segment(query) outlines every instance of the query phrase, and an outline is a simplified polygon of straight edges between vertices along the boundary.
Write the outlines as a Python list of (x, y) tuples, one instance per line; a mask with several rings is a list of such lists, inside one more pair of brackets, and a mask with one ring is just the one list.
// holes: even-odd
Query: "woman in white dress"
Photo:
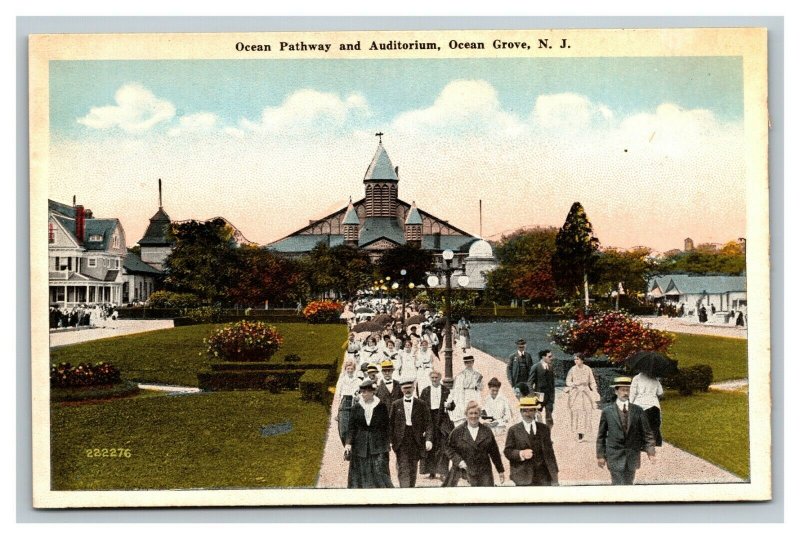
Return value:
[(632, 380), (630, 392), (630, 402), (639, 406), (643, 409), (656, 438), (656, 446), (662, 446), (660, 402), (660, 397), (662, 397), (664, 392), (661, 384), (657, 378), (653, 378), (643, 373), (638, 373)]
[(351, 360), (357, 363), (359, 356), (359, 352), (361, 349), (361, 345), (355, 338), (355, 334), (351, 332), (345, 344), (346, 352), (346, 360)]
[(420, 394), (424, 388), (431, 385), (430, 378), (430, 374), (434, 367), (434, 356), (432, 352), (429, 348), (427, 340), (421, 340), (419, 344), (419, 348), (417, 352), (415, 364), (416, 369), (417, 387), (418, 394)]
[(372, 334), (366, 338), (366, 344), (361, 349), (359, 353), (359, 357), (362, 362), (366, 362), (370, 364), (379, 364), (381, 360), (381, 355), (377, 344), (377, 340)]
[(506, 432), (507, 426), (511, 423), (513, 415), (511, 408), (506, 398), (498, 392), (502, 384), (495, 376), (488, 382), (489, 394), (483, 402), (482, 409), (482, 417), (490, 422), (486, 423), (492, 430), (496, 438), (504, 436)]
[(396, 369), (395, 374), (398, 379), (405, 378), (409, 378), (416, 379), (416, 357), (413, 351), (413, 344), (410, 339), (406, 339), (403, 350), (399, 354), (400, 365), (399, 372)]
[(458, 335), (458, 345), (462, 350), (464, 352), (471, 347), (470, 340), (470, 332), (469, 334), (470, 325), (468, 321), (462, 316), (457, 325)]
[(344, 363), (342, 372), (337, 383), (335, 395), (339, 397), (339, 405), (337, 419), (340, 438), (344, 445), (347, 434), (350, 412), (359, 391), (359, 386), (363, 381), (355, 375), (356, 367), (355, 361), (351, 359), (347, 359)]
[(570, 410), (571, 422), (571, 429), (577, 434), (579, 443), (585, 441), (584, 435), (589, 431), (592, 420), (592, 413), (600, 399), (597, 389), (597, 385), (591, 368), (585, 364), (581, 354), (574, 354), (574, 365), (568, 372), (566, 378), (566, 392), (568, 396), (568, 406)]
[(481, 391), (483, 387), (482, 374), (473, 369), (474, 363), (474, 358), (471, 354), (463, 356), (464, 368), (454, 379), (451, 394), (455, 407), (451, 414), (456, 427), (465, 420), (466, 406), (471, 401), (480, 402)]

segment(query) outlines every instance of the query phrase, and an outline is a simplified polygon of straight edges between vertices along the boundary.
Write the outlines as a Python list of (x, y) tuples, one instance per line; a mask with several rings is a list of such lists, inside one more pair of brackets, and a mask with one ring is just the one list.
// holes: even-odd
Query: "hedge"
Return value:
[(713, 370), (710, 365), (694, 365), (683, 369), (679, 369), (677, 374), (663, 379), (663, 387), (667, 389), (676, 389), (684, 396), (692, 395), (694, 391), (707, 392), (713, 380)]
[(50, 397), (52, 402), (70, 402), (92, 400), (103, 400), (126, 397), (134, 395), (140, 392), (140, 389), (136, 383), (128, 381), (124, 381), (116, 384), (99, 386), (79, 387), (57, 387), (51, 388)]
[(301, 399), (309, 401), (315, 401), (325, 403), (328, 395), (327, 388), (331, 380), (330, 371), (314, 370), (309, 370), (299, 379), (299, 387), (301, 394)]

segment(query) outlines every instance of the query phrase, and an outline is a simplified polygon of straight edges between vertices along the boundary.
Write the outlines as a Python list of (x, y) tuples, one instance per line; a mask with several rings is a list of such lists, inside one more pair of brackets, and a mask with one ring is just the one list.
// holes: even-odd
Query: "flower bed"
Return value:
[(563, 321), (554, 328), (550, 335), (554, 343), (567, 353), (581, 353), (587, 356), (605, 355), (614, 363), (619, 363), (634, 353), (641, 350), (666, 351), (675, 339), (673, 334), (650, 328), (626, 313), (617, 311), (595, 313), (572, 320)]
[(50, 375), (50, 384), (52, 388), (68, 388), (102, 386), (107, 386), (119, 383), (121, 382), (121, 375), (119, 370), (109, 363), (101, 362), (94, 365), (87, 363), (81, 363), (74, 367), (69, 363), (65, 363), (55, 364), (51, 366)]
[(208, 338), (204, 340), (206, 347), (206, 352), (208, 356), (228, 361), (241, 362), (256, 361), (260, 362), (267, 361), (280, 347), (283, 343), (283, 338), (274, 326), (270, 326), (261, 322), (243, 320), (227, 325), (217, 330)]
[(339, 302), (325, 300), (321, 301), (313, 301), (308, 304), (302, 312), (307, 321), (311, 323), (333, 323), (340, 322), (339, 316), (343, 311), (343, 305)]

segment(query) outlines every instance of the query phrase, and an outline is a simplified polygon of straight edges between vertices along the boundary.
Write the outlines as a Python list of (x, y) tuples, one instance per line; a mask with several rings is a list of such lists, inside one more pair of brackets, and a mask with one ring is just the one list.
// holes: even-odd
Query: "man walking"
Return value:
[(609, 404), (602, 410), (597, 438), (596, 451), (598, 466), (602, 468), (607, 465), (611, 475), (613, 485), (633, 485), (636, 471), (640, 466), (640, 452), (645, 450), (650, 461), (655, 464), (655, 438), (642, 408), (629, 402), (630, 385), (632, 381), (630, 377), (616, 377), (613, 386), (617, 400)]
[(402, 392), (399, 384), (394, 379), (394, 366), (391, 361), (386, 360), (381, 363), (381, 372), (383, 377), (377, 385), (376, 396), (380, 401), (385, 403), (388, 409), (391, 410), (392, 403), (396, 400), (402, 397)]
[(552, 363), (554, 356), (550, 350), (543, 350), (538, 353), (540, 361), (533, 367), (528, 381), (531, 391), (535, 391), (539, 393), (543, 393), (544, 399), (544, 407), (546, 411), (546, 422), (548, 426), (553, 427), (553, 411), (555, 396), (555, 380)]
[(555, 456), (549, 426), (535, 421), (535, 414), (542, 407), (536, 396), (521, 398), (519, 404), (522, 421), (512, 426), (508, 431), (504, 450), (504, 454), (510, 462), (510, 477), (516, 486), (558, 486), (558, 468)]
[(403, 398), (396, 400), (390, 407), (390, 437), (392, 448), (396, 455), (397, 470), (400, 487), (415, 487), (418, 471), (418, 465), (420, 458), (433, 449), (432, 440), (431, 418), (428, 407), (420, 400), (413, 396), (415, 379), (405, 376), (400, 382)]
[(509, 356), (507, 366), (507, 375), (509, 382), (519, 399), (520, 394), (518, 386), (523, 383), (527, 384), (529, 379), (533, 364), (532, 356), (526, 350), (526, 342), (523, 338), (516, 341), (517, 347), (517, 351)]
[[(424, 455), (421, 473), (428, 474), (431, 479), (437, 474), (443, 477), (448, 473), (448, 460), (444, 452), (444, 446), (450, 433), (453, 429), (453, 425), (446, 408), (446, 403), (450, 394), (449, 389), (441, 385), (441, 373), (435, 370), (429, 374), (431, 385), (423, 389), (419, 397), (423, 404), (429, 411), (431, 419), (432, 449)], [(450, 406), (454, 407), (452, 400)]]

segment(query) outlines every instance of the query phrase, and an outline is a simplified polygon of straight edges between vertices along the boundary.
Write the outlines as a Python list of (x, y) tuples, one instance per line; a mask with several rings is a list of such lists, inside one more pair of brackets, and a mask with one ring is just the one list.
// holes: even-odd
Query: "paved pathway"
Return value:
[[(554, 414), (555, 423), (553, 432), (554, 448), (560, 470), (560, 484), (565, 485), (610, 485), (610, 475), (606, 469), (601, 469), (596, 465), (595, 450), (596, 433), (588, 433), (586, 442), (578, 443), (576, 435), (570, 431), (567, 397), (558, 389), (556, 398)], [(644, 456), (642, 466), (637, 474), (636, 483), (643, 484), (719, 483), (742, 482), (740, 478), (706, 461), (664, 442), (662, 447), (657, 449), (657, 463), (651, 464)], [(347, 471), (348, 463), (343, 460), (343, 448), (338, 435), (335, 410), (332, 415), (317, 486), (323, 488), (345, 488), (347, 484)], [(476, 358), (475, 369), (484, 375), (484, 384), (494, 376), (503, 381), (501, 391), (511, 403), (517, 402), (506, 379), (505, 363), (476, 348), (469, 350)], [(439, 487), (441, 482), (419, 475), (417, 486)], [(453, 364), (456, 374), (462, 369), (461, 351), (455, 351)], [(390, 451), (391, 459), (390, 465), (393, 483), (397, 485), (397, 481), (394, 454)], [(599, 424), (600, 411), (595, 410), (592, 425)], [(503, 458), (508, 479), (509, 463)], [(519, 421), (518, 411), (513, 420), (514, 424)], [(334, 407), (338, 407), (338, 394), (334, 400)], [(483, 397), (488, 396), (488, 389), (484, 389)]]
[(726, 337), (743, 339), (747, 339), (747, 329), (745, 328), (728, 325), (717, 325), (709, 323), (702, 324), (690, 318), (673, 318), (663, 316), (659, 317), (638, 317), (642, 322), (650, 325), (655, 329), (663, 330), (673, 332)]
[(67, 345), (99, 339), (163, 329), (174, 328), (173, 320), (118, 320), (114, 321), (110, 319), (106, 321), (107, 327), (101, 328), (100, 327), (74, 330), (59, 330), (50, 332), (50, 348)]

